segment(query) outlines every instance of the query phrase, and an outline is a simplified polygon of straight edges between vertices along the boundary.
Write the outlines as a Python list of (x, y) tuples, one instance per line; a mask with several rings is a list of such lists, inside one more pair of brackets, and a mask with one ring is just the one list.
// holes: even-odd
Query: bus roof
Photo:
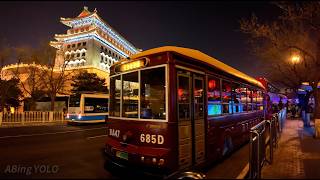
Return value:
[(242, 79), (248, 82), (264, 89), (265, 89), (261, 82), (260, 82), (254, 78), (244, 73), (243, 73), (236, 69), (228, 65), (227, 65), (212, 57), (197, 50), (187, 48), (172, 46), (162, 46), (164, 47), (160, 47), (147, 50), (130, 56), (130, 59), (134, 59), (142, 57), (153, 54), (170, 51), (170, 52), (174, 52), (188, 57), (202, 61), (211, 65), (223, 71)]

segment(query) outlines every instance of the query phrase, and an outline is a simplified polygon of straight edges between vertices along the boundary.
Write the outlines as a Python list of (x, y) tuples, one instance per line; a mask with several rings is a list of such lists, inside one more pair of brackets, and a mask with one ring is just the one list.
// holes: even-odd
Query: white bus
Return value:
[(69, 99), (68, 107), (68, 111), (66, 117), (67, 121), (71, 122), (82, 123), (90, 123), (101, 122), (105, 122), (105, 120), (108, 115), (108, 104), (109, 96), (108, 94), (96, 93), (89, 93), (85, 92), (87, 93), (83, 93), (76, 95), (71, 95)]

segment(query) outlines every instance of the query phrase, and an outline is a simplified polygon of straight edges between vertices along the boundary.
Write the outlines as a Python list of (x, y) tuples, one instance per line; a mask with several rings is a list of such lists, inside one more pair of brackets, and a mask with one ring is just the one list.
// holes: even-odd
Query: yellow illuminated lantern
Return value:
[(301, 60), (299, 55), (293, 55), (291, 58), (291, 62), (294, 64), (296, 64), (300, 62)]

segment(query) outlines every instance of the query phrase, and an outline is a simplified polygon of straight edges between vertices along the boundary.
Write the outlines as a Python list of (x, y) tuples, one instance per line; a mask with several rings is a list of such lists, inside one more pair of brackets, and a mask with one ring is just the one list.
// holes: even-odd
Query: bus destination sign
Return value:
[(132, 70), (137, 69), (143, 67), (147, 65), (147, 60), (149, 59), (145, 58), (142, 58), (144, 59), (141, 59), (130, 62), (122, 64), (119, 64), (117, 68), (116, 66), (116, 71), (121, 72), (129, 71)]

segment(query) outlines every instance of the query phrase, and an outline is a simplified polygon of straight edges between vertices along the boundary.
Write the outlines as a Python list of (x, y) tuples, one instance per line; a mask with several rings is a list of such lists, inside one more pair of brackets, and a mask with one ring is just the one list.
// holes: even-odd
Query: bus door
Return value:
[(191, 73), (183, 70), (178, 70), (177, 73), (177, 99), (178, 124), (179, 154), (179, 168), (182, 169), (198, 164), (204, 161), (205, 154), (204, 137), (205, 137), (204, 128), (204, 77), (197, 75)]
[(192, 116), (193, 114), (193, 119), (192, 124), (193, 122), (193, 127), (194, 143), (193, 141), (194, 147), (194, 162), (196, 165), (202, 163), (205, 159), (205, 132), (204, 107), (204, 77), (199, 75), (194, 74), (193, 77), (193, 102), (192, 100), (193, 105)]

